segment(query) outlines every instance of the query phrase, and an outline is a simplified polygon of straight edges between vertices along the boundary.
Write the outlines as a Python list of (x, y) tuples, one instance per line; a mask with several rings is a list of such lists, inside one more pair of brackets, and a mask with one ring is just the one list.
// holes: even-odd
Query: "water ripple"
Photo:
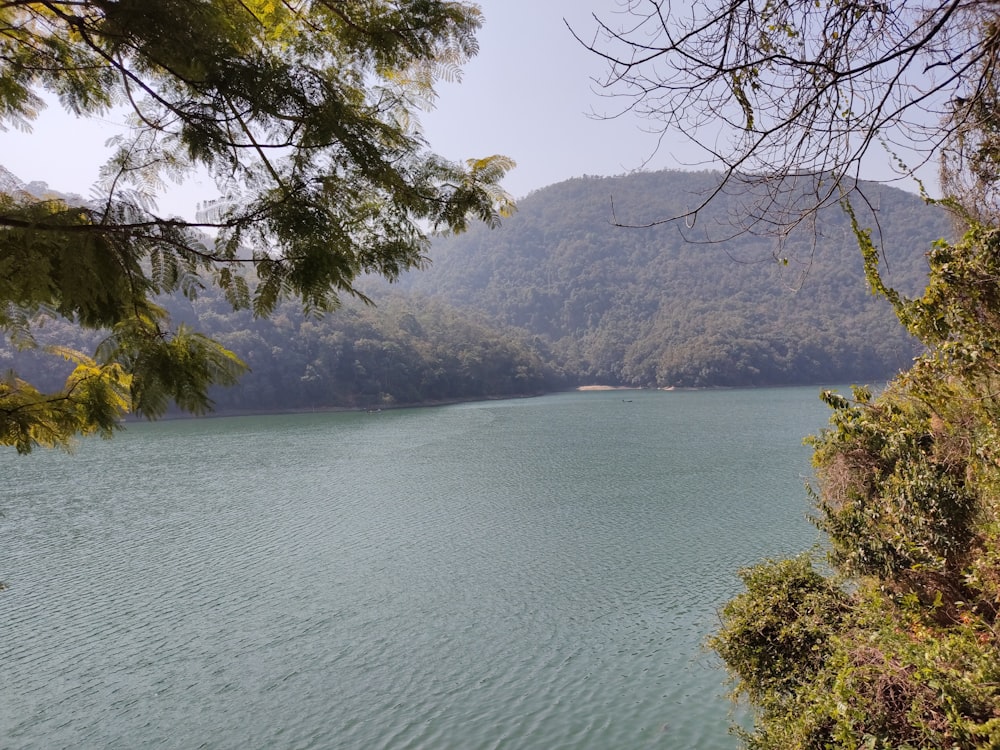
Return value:
[(11, 588), (0, 597), (5, 626), (0, 646), (0, 744), (5, 748), (309, 748), (476, 749), (732, 748), (721, 674), (701, 644), (717, 622), (716, 607), (737, 589), (736, 569), (763, 556), (788, 554), (811, 544), (800, 478), (808, 459), (798, 441), (824, 418), (810, 391), (636, 394), (630, 411), (612, 394), (584, 394), (373, 415), (329, 414), (138, 425), (113, 443), (85, 442), (75, 456), (0, 457), (7, 487), (1, 521), (0, 572)]

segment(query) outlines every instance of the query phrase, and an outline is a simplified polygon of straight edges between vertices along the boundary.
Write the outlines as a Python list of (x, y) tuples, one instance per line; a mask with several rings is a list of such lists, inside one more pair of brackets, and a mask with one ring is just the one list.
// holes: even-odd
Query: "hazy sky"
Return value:
[[(585, 32), (593, 31), (592, 11), (607, 16), (618, 8), (616, 0), (479, 0), (486, 20), (479, 36), (481, 53), (465, 67), (462, 83), (441, 83), (436, 110), (420, 115), (432, 147), (447, 158), (461, 159), (500, 153), (513, 157), (519, 165), (504, 184), (517, 197), (557, 181), (584, 174), (617, 174), (640, 167), (656, 143), (635, 120), (597, 121), (585, 114), (595, 108), (604, 111), (609, 105), (593, 92), (590, 77), (602, 73), (601, 60), (581, 47), (566, 30), (564, 18)], [(0, 130), (0, 162), (23, 180), (44, 180), (56, 189), (87, 195), (107, 152), (102, 144), (122, 127), (112, 120), (77, 119), (52, 106), (34, 125), (32, 134)], [(160, 203), (162, 209), (187, 214), (197, 200), (214, 196), (214, 186), (196, 180)], [(668, 166), (674, 162), (660, 157), (655, 166)]]
[[(568, 32), (564, 18), (585, 38), (594, 32), (593, 12), (613, 22), (620, 7), (617, 0), (478, 0), (486, 19), (479, 36), (480, 54), (466, 65), (461, 83), (441, 83), (436, 109), (420, 118), (433, 149), (451, 159), (461, 159), (501, 153), (516, 159), (518, 166), (504, 183), (516, 198), (549, 184), (580, 175), (615, 175), (641, 168), (657, 169), (682, 166), (698, 159), (686, 139), (664, 140), (652, 161), (646, 162), (657, 146), (656, 137), (642, 130), (647, 124), (630, 116), (611, 120), (589, 117), (590, 112), (612, 113), (616, 103), (597, 94), (591, 79), (604, 71), (602, 60), (582, 47)], [(53, 107), (35, 123), (33, 134), (0, 131), (0, 162), (23, 180), (45, 180), (55, 189), (87, 195), (107, 152), (102, 143), (122, 127), (113, 121), (76, 119)], [(192, 215), (196, 201), (215, 197), (215, 187), (207, 180), (192, 180), (160, 201), (161, 211)]]
[[(656, 148), (656, 138), (642, 129), (649, 125), (632, 117), (610, 120), (592, 116), (614, 112), (618, 103), (598, 94), (592, 79), (604, 73), (604, 62), (576, 41), (565, 26), (567, 21), (584, 39), (592, 36), (595, 26), (591, 13), (614, 21), (620, 12), (617, 0), (481, 0), (486, 22), (479, 36), (480, 54), (466, 66), (462, 83), (442, 85), (437, 109), (421, 118), (433, 146), (443, 155), (454, 158), (502, 153), (515, 159), (519, 165), (506, 182), (509, 191), (519, 197), (535, 189), (582, 174), (614, 175), (640, 168)], [(650, 167), (678, 166), (681, 162), (671, 157), (670, 147), (662, 147)]]

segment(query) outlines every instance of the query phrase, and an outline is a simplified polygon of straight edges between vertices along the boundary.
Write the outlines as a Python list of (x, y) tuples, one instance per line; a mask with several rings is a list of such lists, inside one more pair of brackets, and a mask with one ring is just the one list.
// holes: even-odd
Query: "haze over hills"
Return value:
[[(918, 346), (904, 332), (886, 301), (867, 292), (859, 252), (846, 215), (837, 205), (823, 210), (816, 225), (803, 225), (780, 240), (751, 233), (733, 234), (730, 217), (745, 212), (750, 199), (740, 194), (721, 195), (691, 221), (676, 221), (643, 230), (612, 225), (612, 206), (619, 222), (645, 223), (692, 209), (717, 182), (719, 174), (664, 172), (613, 178), (579, 178), (541, 189), (520, 201), (519, 211), (495, 231), (476, 224), (464, 235), (434, 239), (429, 269), (406, 274), (397, 285), (367, 278), (362, 289), (376, 300), (376, 309), (351, 302), (324, 318), (306, 317), (294, 303), (283, 303), (270, 319), (255, 320), (247, 310), (234, 312), (211, 285), (195, 299), (162, 299), (175, 322), (185, 322), (233, 350), (252, 367), (236, 387), (214, 391), (219, 409), (245, 411), (394, 405), (533, 394), (593, 383), (648, 387), (780, 385), (882, 381), (908, 365)], [(950, 232), (946, 216), (909, 193), (871, 185), (870, 199), (887, 248), (886, 279), (903, 292), (917, 293), (926, 272), (925, 253), (933, 240)], [(37, 352), (16, 352), (0, 340), (0, 371), (10, 368), (46, 389), (58, 389), (67, 373), (64, 360)], [(90, 353), (104, 335), (56, 319), (46, 322), (44, 333), (56, 342)]]
[(0, 194), (14, 194), (20, 192), (27, 193), (36, 198), (56, 198), (83, 202), (83, 198), (76, 194), (59, 192), (51, 188), (46, 182), (40, 181), (25, 182), (0, 164)]
[[(567, 370), (585, 381), (645, 387), (763, 385), (881, 380), (908, 365), (918, 346), (900, 327), (887, 301), (871, 295), (863, 276), (862, 260), (847, 216), (838, 204), (822, 209), (815, 224), (806, 222), (779, 240), (769, 234), (733, 232), (733, 217), (746, 214), (753, 202), (749, 196), (729, 190), (690, 218), (647, 228), (624, 228), (611, 222), (643, 224), (692, 211), (718, 183), (719, 174), (668, 171), (611, 178), (579, 178), (541, 189), (519, 202), (518, 212), (496, 231), (477, 225), (462, 235), (434, 240), (429, 269), (407, 274), (400, 282), (406, 290), (484, 313), (500, 325), (519, 327), (544, 340)], [(884, 278), (905, 294), (920, 292), (926, 272), (925, 254), (933, 241), (951, 232), (946, 214), (909, 193), (877, 184), (863, 186), (875, 214), (855, 200), (861, 224), (879, 228), (885, 253)]]

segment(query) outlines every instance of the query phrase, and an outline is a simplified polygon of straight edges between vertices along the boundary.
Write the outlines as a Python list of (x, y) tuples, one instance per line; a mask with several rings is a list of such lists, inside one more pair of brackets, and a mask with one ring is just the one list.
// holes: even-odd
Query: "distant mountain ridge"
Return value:
[(3, 166), (0, 164), (0, 193), (11, 193), (21, 189), (24, 182), (17, 177)]
[[(641, 224), (690, 212), (718, 185), (719, 173), (657, 172), (610, 178), (578, 178), (544, 188), (520, 201), (518, 212), (496, 231), (477, 226), (462, 235), (434, 240), (430, 269), (407, 274), (400, 282), (405, 289), (484, 313), (499, 324), (521, 328), (543, 339), (567, 369), (586, 381), (646, 387), (764, 385), (884, 379), (908, 364), (918, 347), (898, 323), (888, 303), (868, 292), (855, 238), (844, 210), (835, 205), (821, 210), (815, 224), (804, 224), (780, 238), (747, 233), (716, 241), (731, 233), (731, 220), (752, 203), (748, 196), (731, 190), (714, 198), (693, 220), (677, 220), (643, 230), (612, 225), (612, 205), (618, 222)], [(875, 184), (863, 186), (874, 213), (864, 205), (855, 206), (862, 224), (877, 227), (884, 242), (886, 280), (909, 295), (921, 291), (926, 273), (925, 254), (933, 241), (951, 232), (946, 214), (907, 192)]]
[(81, 203), (85, 200), (76, 193), (63, 193), (50, 188), (47, 182), (41, 181), (25, 182), (2, 165), (0, 165), (0, 194), (14, 194), (20, 192), (27, 193), (36, 198), (57, 198)]

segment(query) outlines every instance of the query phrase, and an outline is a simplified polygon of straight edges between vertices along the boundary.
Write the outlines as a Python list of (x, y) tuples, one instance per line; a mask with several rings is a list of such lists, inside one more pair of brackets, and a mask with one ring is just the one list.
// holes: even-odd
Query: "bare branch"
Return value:
[[(730, 187), (745, 190), (748, 184), (772, 187), (758, 194), (762, 204), (742, 218), (738, 231), (749, 231), (773, 214), (772, 209), (795, 221), (831, 202), (861, 191), (858, 180), (875, 151), (891, 144), (916, 164), (901, 167), (899, 177), (916, 178), (915, 169), (938, 157), (946, 143), (954, 143), (960, 125), (953, 102), (961, 102), (964, 112), (997, 102), (992, 77), (980, 74), (996, 61), (997, 2), (993, 0), (941, 0), (936, 3), (835, 3), (795, 0), (761, 4), (750, 0), (671, 2), (667, 0), (625, 0), (621, 26), (595, 17), (595, 29), (589, 41), (576, 29), (569, 28), (578, 41), (608, 64), (604, 76), (594, 82), (605, 96), (621, 105), (609, 118), (628, 112), (647, 118), (654, 132), (682, 134), (724, 172), (721, 183), (684, 216), (693, 218), (708, 202)], [(823, 182), (810, 208), (784, 211), (782, 181), (812, 174)], [(684, 217), (669, 216), (637, 226), (650, 227)], [(892, 153), (898, 168), (903, 159)]]

